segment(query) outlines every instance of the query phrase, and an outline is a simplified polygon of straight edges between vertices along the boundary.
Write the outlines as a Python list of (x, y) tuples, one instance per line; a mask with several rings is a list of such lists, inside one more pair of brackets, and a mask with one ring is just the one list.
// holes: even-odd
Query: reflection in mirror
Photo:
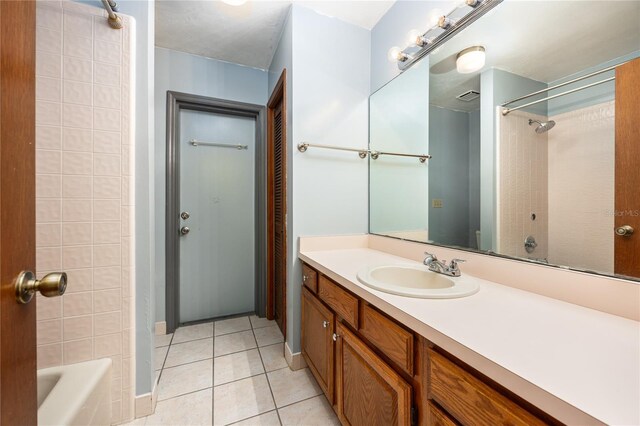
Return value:
[[(637, 191), (640, 148), (639, 136), (624, 128), (630, 122), (619, 118), (632, 114), (638, 100), (628, 102), (630, 86), (624, 81), (640, 81), (640, 2), (523, 1), (503, 2), (371, 96), (370, 149), (386, 143), (388, 150), (399, 146), (415, 152), (425, 148), (433, 157), (424, 169), (409, 161), (371, 165), (371, 233), (488, 252), (601, 273), (640, 277), (640, 195)], [(639, 230), (636, 234), (623, 236), (626, 225)], [(420, 80), (412, 74), (419, 64)], [(402, 105), (394, 110), (389, 105)]]

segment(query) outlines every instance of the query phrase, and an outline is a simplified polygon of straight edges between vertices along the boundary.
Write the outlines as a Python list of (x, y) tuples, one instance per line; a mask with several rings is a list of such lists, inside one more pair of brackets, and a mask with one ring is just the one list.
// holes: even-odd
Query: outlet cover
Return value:
[(443, 206), (443, 200), (441, 199), (433, 199), (432, 202), (432, 207), (435, 208), (442, 208)]

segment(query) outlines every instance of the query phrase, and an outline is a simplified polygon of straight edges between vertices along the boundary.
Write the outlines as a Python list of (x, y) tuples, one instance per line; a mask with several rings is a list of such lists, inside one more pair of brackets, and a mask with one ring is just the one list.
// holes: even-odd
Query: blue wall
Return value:
[(267, 101), (268, 74), (266, 71), (162, 48), (155, 48), (155, 154), (153, 167), (155, 172), (155, 209), (156, 213), (155, 232), (157, 244), (155, 256), (155, 288), (156, 321), (165, 321), (165, 227), (166, 173), (166, 103), (167, 91), (174, 91), (254, 104), (265, 105)]

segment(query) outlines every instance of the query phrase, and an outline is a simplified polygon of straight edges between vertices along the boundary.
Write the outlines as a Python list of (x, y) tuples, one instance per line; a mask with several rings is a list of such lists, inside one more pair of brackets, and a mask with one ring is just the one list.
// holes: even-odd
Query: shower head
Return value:
[(545, 122), (541, 122), (537, 120), (535, 120), (529, 119), (529, 123), (530, 127), (533, 123), (537, 123), (538, 125), (535, 129), (535, 133), (541, 134), (546, 132), (553, 128), (556, 125), (555, 121), (551, 120)]

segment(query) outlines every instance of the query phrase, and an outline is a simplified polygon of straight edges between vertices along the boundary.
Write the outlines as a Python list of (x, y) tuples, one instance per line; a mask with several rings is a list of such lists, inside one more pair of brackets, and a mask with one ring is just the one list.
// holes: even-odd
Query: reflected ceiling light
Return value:
[(408, 34), (409, 42), (410, 45), (415, 46), (422, 47), (432, 42), (433, 40), (432, 38), (428, 38), (424, 36), (422, 32), (416, 29), (412, 29)]
[(403, 52), (399, 47), (395, 46), (388, 50), (388, 60), (391, 62), (399, 62), (397, 61), (403, 62), (409, 59), (409, 55)]
[(232, 6), (240, 6), (246, 3), (248, 1), (246, 0), (221, 0), (222, 2)]
[(459, 73), (466, 74), (480, 70), (485, 64), (485, 48), (482, 46), (473, 46), (460, 51), (456, 58), (456, 68)]

